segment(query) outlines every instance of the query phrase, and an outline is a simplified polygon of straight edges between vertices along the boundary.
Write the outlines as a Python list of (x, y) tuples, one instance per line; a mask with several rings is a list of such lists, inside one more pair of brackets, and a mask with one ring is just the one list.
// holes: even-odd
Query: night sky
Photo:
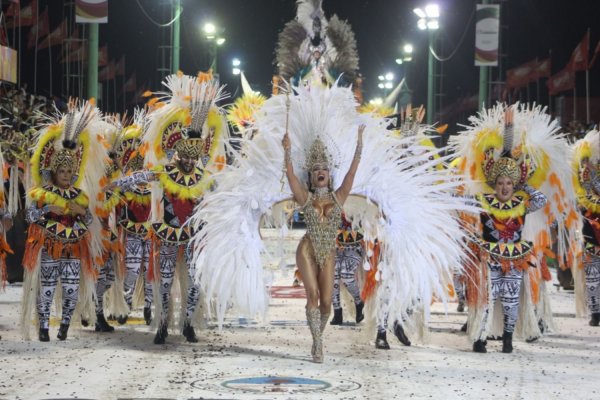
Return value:
[[(218, 66), (222, 81), (227, 84), (229, 93), (239, 93), (238, 78), (231, 73), (231, 60), (236, 57), (242, 60), (245, 74), (255, 89), (269, 94), (271, 77), (275, 71), (273, 63), (277, 35), (287, 21), (295, 17), (295, 0), (182, 0), (183, 11), (181, 23), (181, 69), (190, 75), (209, 66), (207, 47), (200, 27), (209, 20), (222, 28), (226, 43), (219, 49)], [(394, 62), (405, 42), (411, 42), (416, 50), (413, 62), (408, 65), (408, 84), (414, 92), (413, 103), (425, 102), (427, 74), (426, 34), (416, 28), (417, 17), (411, 10), (425, 1), (373, 0), (323, 0), (327, 17), (336, 14), (350, 23), (356, 35), (360, 59), (360, 69), (365, 79), (364, 88), (366, 100), (383, 95), (377, 87), (377, 76), (389, 70), (399, 76), (407, 72)], [(591, 52), (600, 38), (600, 4), (593, 0), (506, 0), (501, 22), (509, 27), (502, 43), (506, 55), (504, 68), (511, 68), (536, 57), (544, 58), (551, 52), (554, 73), (566, 66), (572, 51), (585, 33), (591, 27)], [(109, 0), (109, 23), (100, 26), (100, 47), (107, 42), (111, 59), (118, 60), (124, 53), (127, 57), (126, 76), (136, 71), (138, 84), (149, 83), (149, 89), (158, 89), (159, 45), (169, 45), (169, 29), (157, 27), (143, 14), (136, 0)], [(445, 103), (450, 103), (461, 97), (477, 93), (479, 74), (474, 64), (474, 19), (468, 24), (477, 1), (470, 0), (439, 0), (444, 48), (437, 51), (446, 57), (454, 48), (466, 29), (465, 38), (452, 59), (444, 64), (444, 81)], [(148, 14), (158, 22), (169, 22), (170, 2), (163, 0), (138, 0)], [(63, 0), (40, 0), (40, 4), (51, 4), (51, 28), (58, 25), (65, 9)], [(48, 89), (47, 50), (39, 54), (40, 76), (37, 89), (42, 92)], [(22, 76), (28, 81), (32, 80), (33, 51), (24, 51)], [(600, 61), (590, 72), (593, 96), (600, 96)], [(54, 65), (54, 88), (60, 87), (61, 79), (59, 66)], [(584, 73), (578, 75), (579, 93), (583, 93)], [(57, 54), (59, 46), (52, 48)], [(546, 95), (540, 101), (547, 102)]]

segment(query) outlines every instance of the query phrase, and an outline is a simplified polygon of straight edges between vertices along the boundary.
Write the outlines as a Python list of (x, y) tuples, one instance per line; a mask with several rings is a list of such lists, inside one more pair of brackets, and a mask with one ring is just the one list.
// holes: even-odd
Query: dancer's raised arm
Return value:
[(293, 164), (291, 158), (291, 142), (287, 131), (282, 141), (283, 149), (284, 147), (284, 163), (286, 171), (287, 178), (292, 192), (295, 200), (299, 205), (304, 205), (307, 199), (308, 193), (300, 181), (294, 173), (293, 168)]

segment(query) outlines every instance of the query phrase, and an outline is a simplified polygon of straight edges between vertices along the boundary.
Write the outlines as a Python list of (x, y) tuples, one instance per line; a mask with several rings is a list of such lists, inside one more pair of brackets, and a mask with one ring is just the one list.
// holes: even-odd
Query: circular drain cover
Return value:
[[(262, 377), (247, 377), (228, 380), (221, 383), (221, 387), (232, 390), (238, 390), (247, 392), (264, 393), (299, 393), (320, 391), (335, 392), (342, 392), (351, 391), (359, 389), (361, 385), (355, 382), (349, 381), (340, 381), (335, 383), (331, 383), (323, 380), (301, 377), (275, 376), (266, 376)], [(193, 387), (202, 388), (206, 382), (197, 381), (191, 384)]]
[(270, 376), (268, 377), (252, 377), (229, 380), (222, 383), (225, 388), (249, 391), (256, 391), (266, 393), (274, 393), (279, 392), (288, 393), (323, 390), (332, 386), (327, 382), (315, 379), (294, 377), (284, 377)]

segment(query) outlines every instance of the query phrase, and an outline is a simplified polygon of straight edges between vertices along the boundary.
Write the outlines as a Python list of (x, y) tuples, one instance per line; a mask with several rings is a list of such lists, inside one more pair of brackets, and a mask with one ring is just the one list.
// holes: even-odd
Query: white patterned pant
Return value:
[(523, 277), (523, 271), (517, 269), (511, 266), (510, 270), (504, 275), (501, 265), (489, 262), (487, 264), (491, 282), (490, 295), (490, 303), (485, 306), (484, 314), (482, 324), (482, 330), (485, 329), (486, 324), (489, 317), (489, 310), (494, 308), (496, 302), (499, 298), (501, 302), (504, 315), (504, 332), (513, 333), (514, 331), (519, 312), (520, 294)]
[(185, 262), (188, 273), (188, 287), (186, 303), (186, 320), (190, 321), (200, 298), (200, 290), (194, 279), (195, 273), (195, 266), (192, 262), (192, 252), (191, 247), (186, 244), (178, 245), (172, 245), (164, 244), (160, 246), (160, 296), (163, 314), (162, 313), (163, 323), (168, 317), (171, 289), (175, 273), (179, 249), (183, 249)]
[(126, 271), (124, 282), (124, 292), (125, 300), (129, 307), (132, 308), (133, 297), (137, 278), (142, 271), (144, 272), (144, 308), (150, 308), (152, 304), (152, 283), (148, 276), (148, 267), (149, 263), (151, 242), (140, 236), (131, 235), (127, 234), (126, 239), (125, 257)]
[(334, 309), (341, 309), (340, 291), (342, 281), (354, 299), (355, 304), (361, 303), (360, 292), (356, 279), (356, 271), (362, 261), (362, 255), (360, 248), (352, 247), (345, 247), (336, 250), (336, 260), (334, 278), (334, 287), (332, 303)]
[(41, 329), (48, 329), (51, 308), (55, 290), (60, 278), (62, 287), (62, 317), (61, 324), (69, 325), (78, 299), (80, 276), (80, 260), (72, 258), (63, 258), (56, 260), (52, 259), (48, 254), (44, 248), (41, 252), (40, 279), (40, 287), (37, 299), (37, 310)]
[(592, 257), (591, 261), (585, 263), (586, 296), (588, 308), (591, 313), (600, 313), (600, 257)]
[(455, 291), (455, 295), (456, 295), (458, 301), (463, 303), (466, 301), (465, 292), (465, 286), (464, 282), (462, 282), (463, 275), (459, 273), (455, 272), (453, 275), (453, 283)]
[(108, 258), (108, 259), (102, 267), (100, 271), (96, 285), (96, 313), (99, 314), (103, 313), (103, 297), (105, 293), (112, 285), (115, 280), (115, 274), (113, 262), (113, 258), (112, 253)]

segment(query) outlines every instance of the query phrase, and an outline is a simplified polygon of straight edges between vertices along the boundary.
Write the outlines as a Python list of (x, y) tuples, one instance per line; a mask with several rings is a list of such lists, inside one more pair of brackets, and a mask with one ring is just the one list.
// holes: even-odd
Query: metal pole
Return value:
[(432, 53), (434, 42), (434, 30), (428, 30), (429, 36), (428, 61), (428, 85), (427, 108), (426, 112), (427, 122), (428, 125), (432, 125), (435, 111), (434, 108), (434, 98), (435, 90), (434, 86), (435, 82), (434, 77), (434, 64), (433, 51)]
[(38, 47), (39, 29), (40, 25), (39, 16), (39, 6), (37, 6), (36, 9), (36, 27), (35, 25), (36, 33), (35, 43), (34, 64), (34, 93), (37, 94), (37, 59)]
[(98, 95), (98, 49), (99, 27), (98, 23), (90, 23), (89, 26), (88, 55), (87, 98), (96, 98)]
[(586, 124), (590, 124), (590, 108), (589, 89), (589, 68), (586, 67)]
[(180, 21), (181, 5), (180, 0), (174, 0), (172, 6), (172, 10), (173, 18), (177, 17), (172, 25), (172, 47), (171, 70), (172, 73), (177, 73), (180, 69)]
[[(480, 111), (484, 106), (487, 101), (488, 97), (489, 73), (489, 67), (485, 66), (480, 66), (479, 87), (479, 94), (478, 99), (479, 107)], [(482, 0), (481, 3), (484, 4), (489, 4), (489, 0)]]

